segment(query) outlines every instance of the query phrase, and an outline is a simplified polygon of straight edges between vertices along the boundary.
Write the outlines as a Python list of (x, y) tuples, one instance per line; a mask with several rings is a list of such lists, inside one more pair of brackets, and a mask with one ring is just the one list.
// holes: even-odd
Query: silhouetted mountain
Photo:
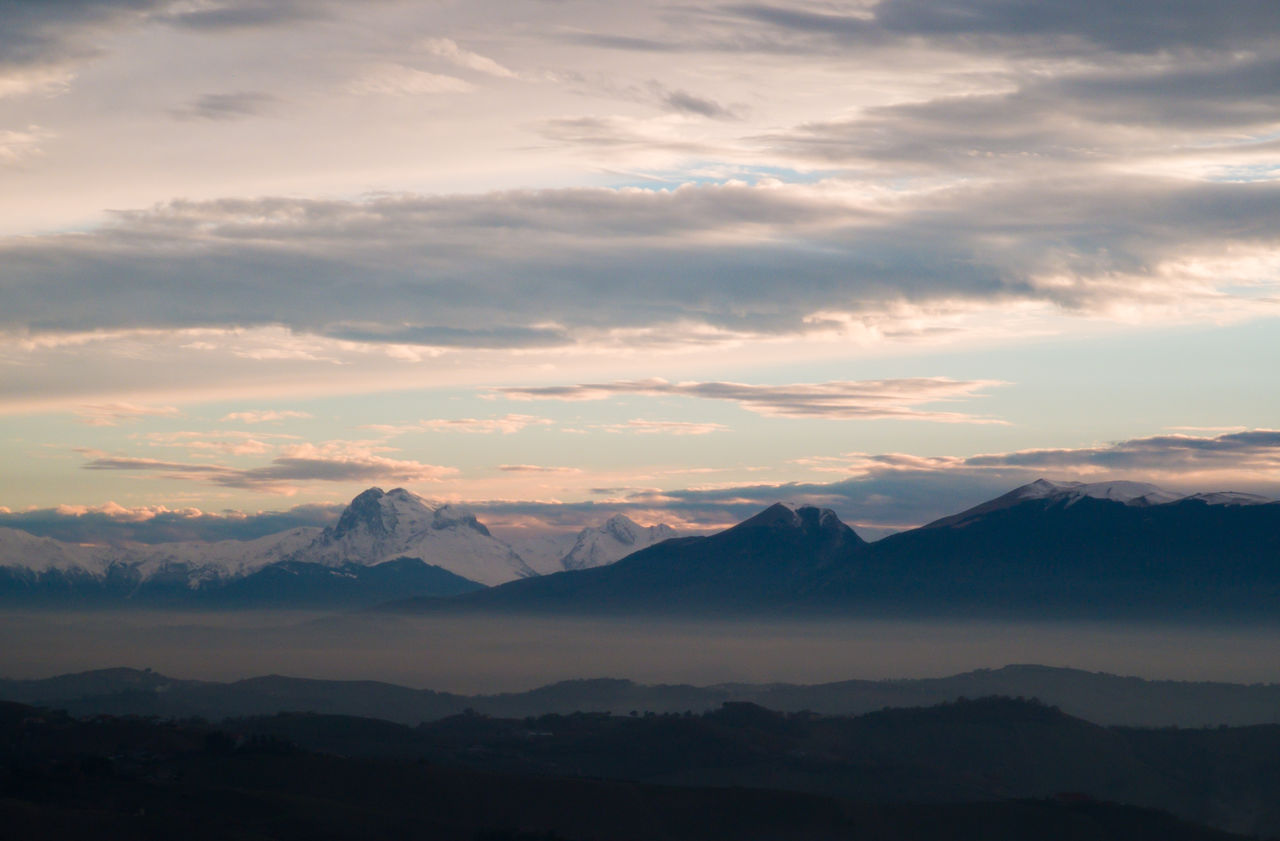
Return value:
[(567, 680), (524, 692), (476, 695), (420, 690), (376, 681), (335, 681), (269, 676), (224, 683), (173, 679), (147, 670), (109, 669), (36, 680), (0, 680), (0, 699), (65, 709), (79, 715), (126, 714), (219, 719), (289, 710), (381, 718), (411, 725), (471, 710), (511, 718), (578, 711), (705, 712), (728, 702), (747, 702), (786, 712), (812, 711), (829, 715), (861, 714), (889, 707), (922, 706), (981, 696), (1036, 697), (1080, 718), (1106, 725), (1163, 726), (1242, 725), (1280, 723), (1280, 684), (1240, 684), (1151, 680), (1043, 666), (1023, 665), (973, 671), (942, 678), (873, 681), (855, 680), (806, 686), (786, 684), (646, 685), (618, 679)]
[(446, 602), (411, 600), (388, 606), (392, 610), (439, 609), (504, 610), (544, 612), (610, 613), (622, 610), (664, 613), (734, 611), (785, 604), (838, 570), (854, 567), (867, 545), (830, 510), (777, 504), (736, 526), (711, 536), (670, 539), (635, 553), (611, 565), (514, 582)]
[(805, 604), (815, 609), (861, 612), (928, 613), (932, 615), (1206, 619), (1233, 620), (1280, 619), (1280, 504), (1214, 504), (1194, 498), (1151, 504), (1149, 495), (1124, 500), (1067, 492), (1052, 493), (983, 506), (924, 527), (885, 538), (871, 547), (874, 562), (856, 577), (839, 571), (811, 593)]
[(866, 545), (830, 511), (776, 505), (731, 529), (709, 537), (671, 540), (634, 554), (613, 566), (513, 583), (446, 601), (417, 599), (385, 606), (386, 611), (479, 610), (534, 613), (763, 614), (814, 616), (923, 616), (1250, 620), (1280, 620), (1280, 505), (1235, 493), (1180, 498), (1153, 486), (1127, 482), (1054, 484), (1042, 480), (952, 517)]

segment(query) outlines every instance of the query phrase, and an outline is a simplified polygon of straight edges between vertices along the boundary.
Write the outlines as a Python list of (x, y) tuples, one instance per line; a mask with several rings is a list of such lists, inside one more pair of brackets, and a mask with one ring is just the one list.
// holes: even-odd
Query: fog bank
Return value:
[(175, 678), (229, 680), (272, 673), (311, 678), (381, 680), (415, 687), (466, 693), (518, 691), (560, 680), (587, 677), (623, 677), (645, 683), (789, 682), (816, 683), (841, 680), (930, 677), (1013, 663), (1038, 663), (1156, 679), (1213, 680), (1245, 683), (1280, 681), (1280, 649), (1275, 628), (1215, 628), (1073, 623), (986, 623), (889, 621), (785, 622), (558, 619), (503, 616), (483, 617), (322, 616), (297, 613), (175, 614), (153, 613), (9, 613), (0, 617), (0, 677), (31, 678), (115, 666), (153, 669)]

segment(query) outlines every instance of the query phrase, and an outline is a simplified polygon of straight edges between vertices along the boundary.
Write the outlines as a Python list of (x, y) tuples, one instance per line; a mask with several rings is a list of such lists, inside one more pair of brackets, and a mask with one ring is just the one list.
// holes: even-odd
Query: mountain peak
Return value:
[(764, 529), (776, 532), (785, 532), (792, 531), (808, 536), (822, 535), (826, 536), (845, 535), (852, 536), (855, 541), (862, 542), (860, 538), (844, 523), (832, 509), (786, 502), (777, 502), (754, 516), (733, 527), (730, 531)]
[(586, 527), (579, 532), (571, 549), (560, 560), (560, 565), (567, 570), (583, 569), (608, 565), (637, 551), (677, 536), (676, 530), (665, 524), (642, 526), (620, 512), (612, 516), (598, 527)]
[(342, 513), (334, 530), (334, 536), (339, 538), (362, 527), (376, 535), (385, 535), (395, 525), (386, 523), (383, 517), (383, 507), (380, 502), (386, 494), (379, 487), (371, 487), (356, 496)]
[[(1123, 480), (1091, 483), (1073, 482), (1055, 482), (1042, 478), (1016, 488), (1000, 496), (951, 516), (945, 517), (928, 524), (926, 528), (962, 525), (980, 516), (1035, 500), (1067, 507), (1074, 505), (1085, 499), (1105, 500), (1133, 507), (1143, 507), (1163, 505), (1189, 498), (1148, 483)], [(1211, 503), (1226, 504), (1226, 500), (1212, 495), (1196, 495)], [(1244, 504), (1242, 500), (1233, 504)]]

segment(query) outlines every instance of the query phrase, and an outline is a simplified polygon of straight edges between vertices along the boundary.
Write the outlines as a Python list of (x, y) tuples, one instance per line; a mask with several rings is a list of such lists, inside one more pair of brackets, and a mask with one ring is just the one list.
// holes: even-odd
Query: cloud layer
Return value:
[[(781, 385), (762, 385), (726, 382), (691, 382), (675, 383), (654, 379), (560, 386), (521, 387), (499, 387), (495, 392), (516, 400), (599, 400), (619, 395), (674, 396), (730, 401), (764, 416), (842, 420), (863, 419), (899, 419), (970, 423), (1001, 423), (996, 419), (955, 412), (943, 412), (919, 409), (920, 405), (975, 397), (982, 390), (1003, 384), (996, 381), (961, 381), (944, 378), (924, 378), (866, 381), (843, 381)], [(632, 421), (631, 427), (654, 422)]]

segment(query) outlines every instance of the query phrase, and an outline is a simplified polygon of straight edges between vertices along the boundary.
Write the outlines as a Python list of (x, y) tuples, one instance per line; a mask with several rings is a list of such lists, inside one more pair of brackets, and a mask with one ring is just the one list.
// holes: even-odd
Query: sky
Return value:
[(907, 0), (748, 3), (551, 0), (0, 0), (0, 523), (81, 541), (244, 537), (331, 519), (340, 505), (373, 484), (474, 506), (486, 522), (506, 530), (575, 529), (617, 512), (697, 530), (727, 525), (778, 499), (828, 505), (868, 537), (923, 523), (1043, 476), (1060, 481), (1143, 480), (1185, 492), (1232, 489), (1280, 497), (1280, 5), (1273, 1)]

